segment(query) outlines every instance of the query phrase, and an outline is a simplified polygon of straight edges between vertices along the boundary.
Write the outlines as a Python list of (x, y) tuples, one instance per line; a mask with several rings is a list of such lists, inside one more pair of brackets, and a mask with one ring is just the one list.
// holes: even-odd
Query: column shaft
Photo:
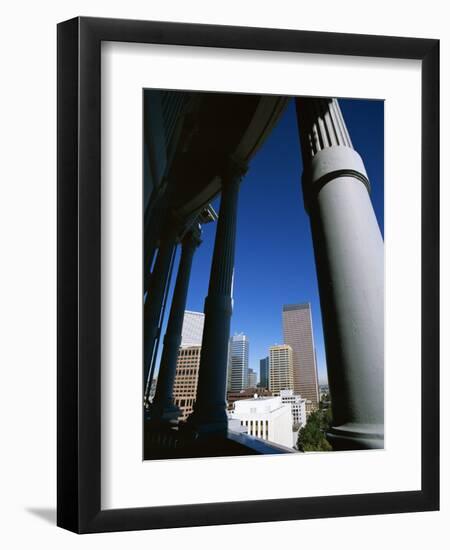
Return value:
[(353, 149), (337, 100), (333, 99), (297, 99), (297, 111), (304, 163), (303, 186), (306, 207), (310, 216), (319, 287), (333, 416), (333, 426), (328, 435), (334, 449), (382, 448), (384, 444), (384, 248), (383, 241), (369, 196), (370, 185), (361, 158)]
[(158, 333), (162, 306), (163, 304), (172, 257), (176, 246), (174, 235), (171, 235), (161, 242), (151, 278), (148, 294), (144, 307), (144, 348), (143, 352), (144, 374), (144, 388), (149, 384), (151, 384), (151, 380), (148, 380), (151, 366), (155, 343)]
[(192, 263), (194, 252), (199, 243), (199, 230), (196, 236), (192, 231), (183, 239), (181, 256), (165, 337), (155, 398), (152, 404), (150, 416), (152, 420), (175, 420), (180, 415), (180, 411), (173, 401), (173, 388), (176, 372), (178, 352), (181, 341), (182, 330)]
[(193, 412), (187, 423), (199, 433), (226, 433), (227, 427), (226, 402), (226, 393), (228, 349), (232, 308), (232, 284), (234, 264), (238, 195), (240, 183), (244, 170), (239, 166), (233, 165), (229, 171), (222, 179), (222, 193), (208, 293), (204, 308), (205, 317), (196, 401)]
[(158, 203), (152, 208), (149, 206), (144, 218), (144, 245), (143, 258), (144, 280), (144, 288), (147, 290), (151, 283), (151, 276), (150, 269), (153, 258), (157, 250), (157, 245), (162, 224), (164, 219), (167, 215), (167, 199), (165, 200), (155, 201)]

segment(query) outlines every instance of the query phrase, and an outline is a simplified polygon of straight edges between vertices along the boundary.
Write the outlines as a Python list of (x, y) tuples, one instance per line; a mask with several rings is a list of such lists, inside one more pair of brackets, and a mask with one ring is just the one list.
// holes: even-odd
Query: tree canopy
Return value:
[(298, 436), (297, 445), (298, 450), (302, 452), (323, 451), (331, 451), (332, 447), (325, 437), (325, 433), (331, 423), (331, 409), (325, 410), (318, 410), (311, 413), (308, 418), (306, 425), (300, 429)]

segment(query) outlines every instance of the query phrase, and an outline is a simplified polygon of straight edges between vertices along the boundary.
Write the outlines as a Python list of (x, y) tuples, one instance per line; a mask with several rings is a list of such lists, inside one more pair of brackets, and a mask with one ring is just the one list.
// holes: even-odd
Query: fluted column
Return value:
[(188, 290), (193, 257), (196, 248), (200, 243), (200, 229), (198, 225), (194, 230), (189, 231), (182, 241), (182, 249), (180, 262), (165, 336), (155, 397), (151, 406), (150, 415), (151, 419), (165, 421), (176, 420), (181, 414), (180, 410), (173, 401), (173, 388), (176, 372), (178, 353), (180, 345)]
[(226, 395), (228, 348), (232, 310), (232, 284), (234, 265), (237, 209), (240, 181), (246, 169), (237, 163), (231, 163), (222, 178), (222, 189), (220, 209), (216, 233), (209, 287), (204, 307), (205, 316), (197, 392), (194, 411), (188, 420), (188, 426), (200, 434), (223, 434), (227, 432)]
[(362, 159), (354, 149), (337, 100), (326, 98), (322, 99), (298, 98), (296, 104), (304, 167), (303, 186), (305, 204), (310, 216), (319, 288), (324, 331), (328, 374), (332, 403), (333, 425), (327, 436), (335, 449), (383, 448), (384, 444), (384, 244), (369, 196), (370, 186)]
[(160, 245), (151, 278), (147, 298), (144, 305), (144, 348), (143, 352), (144, 372), (144, 387), (146, 391), (150, 387), (151, 381), (149, 378), (155, 342), (158, 335), (160, 318), (173, 254), (176, 246), (175, 237), (175, 231), (171, 230), (168, 234), (162, 241)]

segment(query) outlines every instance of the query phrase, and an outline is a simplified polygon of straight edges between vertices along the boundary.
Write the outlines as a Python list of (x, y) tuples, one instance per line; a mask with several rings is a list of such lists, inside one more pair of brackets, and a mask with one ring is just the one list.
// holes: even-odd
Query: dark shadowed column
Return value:
[(337, 100), (326, 98), (321, 99), (299, 98), (296, 102), (304, 168), (303, 187), (305, 205), (310, 216), (323, 321), (329, 382), (332, 402), (333, 426), (327, 435), (334, 449), (351, 449), (382, 448), (384, 444), (384, 244), (370, 198), (370, 184), (361, 158), (354, 149)]
[(151, 385), (149, 378), (151, 363), (156, 339), (158, 335), (160, 318), (169, 274), (172, 257), (176, 246), (176, 236), (174, 231), (170, 231), (167, 236), (163, 239), (160, 245), (151, 278), (147, 298), (144, 305), (144, 330), (143, 334), (144, 340), (143, 360), (144, 366), (144, 388)]
[(193, 257), (196, 248), (200, 243), (200, 227), (198, 223), (196, 228), (188, 233), (182, 241), (182, 251), (165, 337), (155, 397), (150, 410), (150, 419), (165, 421), (176, 420), (181, 414), (180, 410), (173, 401), (173, 388), (176, 372), (178, 353), (181, 341), (182, 330), (188, 290)]
[(188, 426), (200, 434), (225, 434), (227, 430), (226, 395), (228, 348), (232, 307), (232, 283), (234, 266), (237, 207), (240, 182), (246, 169), (237, 163), (230, 163), (229, 168), (222, 178), (222, 189), (220, 209), (216, 233), (209, 287), (204, 309), (205, 316), (197, 392), (194, 411), (188, 420)]

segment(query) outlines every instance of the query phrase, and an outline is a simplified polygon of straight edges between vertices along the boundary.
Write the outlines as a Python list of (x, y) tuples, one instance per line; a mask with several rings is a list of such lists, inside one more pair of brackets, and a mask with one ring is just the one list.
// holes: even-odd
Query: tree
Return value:
[(329, 428), (331, 421), (330, 412), (327, 410), (318, 410), (311, 413), (308, 418), (306, 425), (299, 431), (297, 442), (297, 449), (302, 452), (321, 451), (331, 451), (332, 448), (325, 436), (325, 431)]

